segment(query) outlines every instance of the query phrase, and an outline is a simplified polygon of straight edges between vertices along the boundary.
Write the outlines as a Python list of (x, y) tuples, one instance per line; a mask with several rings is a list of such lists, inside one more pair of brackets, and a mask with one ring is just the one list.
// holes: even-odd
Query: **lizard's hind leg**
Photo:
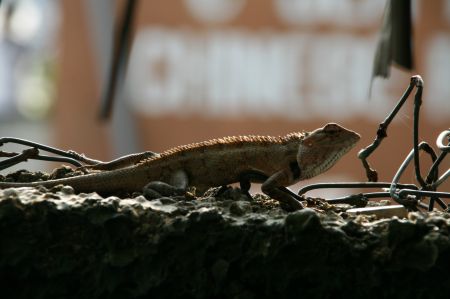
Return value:
[[(260, 172), (253, 170), (243, 171), (238, 177), (238, 181), (240, 185), (241, 193), (245, 195), (249, 200), (253, 200), (253, 198), (249, 192), (251, 185), (252, 181), (254, 183), (263, 183), (266, 179), (267, 181), (268, 176), (261, 172)], [(227, 185), (222, 185), (216, 193), (215, 196), (219, 196), (224, 194), (230, 187)]]
[(164, 182), (160, 181), (153, 181), (149, 183), (143, 188), (143, 194), (146, 199), (155, 199), (163, 197), (166, 197), (181, 196), (185, 194), (185, 188), (179, 188)]
[(182, 196), (185, 194), (188, 184), (188, 179), (187, 174), (183, 171), (177, 171), (173, 173), (171, 178), (170, 183), (168, 183), (161, 181), (153, 181), (148, 183), (143, 189), (143, 195), (148, 199), (154, 199), (163, 197)]

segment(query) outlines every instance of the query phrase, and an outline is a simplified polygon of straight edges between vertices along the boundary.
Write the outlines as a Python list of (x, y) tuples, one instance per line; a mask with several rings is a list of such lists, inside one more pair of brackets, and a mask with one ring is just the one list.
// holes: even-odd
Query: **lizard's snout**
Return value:
[(352, 130), (346, 128), (338, 124), (334, 123), (328, 123), (322, 128), (322, 132), (327, 136), (334, 139), (343, 141), (346, 143), (356, 143), (361, 137), (359, 134)]

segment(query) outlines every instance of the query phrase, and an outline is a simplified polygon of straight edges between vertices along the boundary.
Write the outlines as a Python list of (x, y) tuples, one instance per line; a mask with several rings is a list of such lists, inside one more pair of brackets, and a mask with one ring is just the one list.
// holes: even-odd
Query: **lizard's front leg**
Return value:
[(180, 196), (184, 195), (188, 186), (189, 181), (186, 172), (180, 170), (173, 173), (169, 183), (160, 181), (153, 181), (148, 183), (143, 189), (143, 195), (148, 199), (154, 199), (169, 196)]
[(277, 172), (264, 181), (261, 187), (262, 192), (271, 197), (279, 201), (288, 205), (290, 209), (297, 210), (303, 209), (303, 205), (296, 199), (297, 197), (284, 186), (289, 186), (295, 182), (291, 169), (287, 168)]

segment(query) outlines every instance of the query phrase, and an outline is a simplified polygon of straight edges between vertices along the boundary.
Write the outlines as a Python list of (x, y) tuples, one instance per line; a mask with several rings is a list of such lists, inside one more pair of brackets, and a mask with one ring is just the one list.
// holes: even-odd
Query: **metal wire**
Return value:
[[(11, 143), (18, 144), (31, 147), (32, 149), (36, 149), (38, 152), (31, 156), (30, 153), (25, 153), (28, 149), (24, 150), (23, 154), (15, 153), (13, 157), (0, 162), (0, 169), (4, 169), (25, 161), (29, 159), (43, 160), (48, 161), (65, 162), (74, 165), (78, 167), (83, 165), (83, 163), (90, 165), (101, 163), (101, 161), (93, 159), (88, 158), (82, 155), (70, 150), (66, 151), (53, 147), (24, 139), (12, 137), (2, 137), (0, 140), (0, 146), (1, 146), (7, 143)], [(41, 150), (58, 155), (54, 156), (40, 155), (38, 150)]]
[[(442, 162), (449, 151), (450, 153), (450, 130), (443, 131), (438, 137), (436, 143), (438, 147), (442, 151), (438, 157), (433, 149), (425, 142), (419, 143), (419, 123), (420, 107), (422, 103), (423, 81), (421, 77), (417, 75), (411, 78), (409, 85), (397, 104), (391, 112), (379, 126), (375, 140), (368, 146), (358, 153), (358, 158), (360, 158), (366, 171), (369, 183), (335, 183), (315, 184), (306, 186), (299, 190), (298, 194), (301, 195), (313, 189), (332, 188), (389, 188), (389, 192), (362, 193), (328, 200), (335, 203), (344, 202), (356, 202), (370, 198), (391, 197), (397, 202), (411, 209), (416, 209), (417, 206), (426, 207), (420, 200), (423, 197), (430, 197), (430, 201), (427, 209), (432, 211), (435, 203), (440, 205), (444, 210), (448, 207), (439, 197), (450, 198), (450, 193), (446, 192), (436, 192), (437, 187), (450, 177), (450, 169), (445, 172), (441, 177), (438, 177), (438, 167)], [(405, 102), (411, 93), (415, 86), (417, 89), (414, 97), (413, 140), (413, 148), (398, 169), (391, 183), (372, 183), (378, 179), (378, 173), (370, 167), (367, 159), (380, 144), (383, 139), (387, 136), (386, 132), (389, 125)], [(413, 158), (416, 178), (420, 186), (420, 188), (413, 184), (398, 184), (400, 178)], [(421, 175), (419, 151), (421, 150), (429, 154), (433, 163), (429, 170), (425, 180)], [(447, 138), (447, 142), (443, 141)]]

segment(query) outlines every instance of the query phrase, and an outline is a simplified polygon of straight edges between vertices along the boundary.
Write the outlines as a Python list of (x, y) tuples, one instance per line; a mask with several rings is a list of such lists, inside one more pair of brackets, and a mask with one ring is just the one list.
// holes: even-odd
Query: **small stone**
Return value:
[(142, 196), (145, 200), (145, 198), (142, 194), (142, 192), (134, 192), (131, 194), (131, 198), (136, 198)]
[(3, 195), (4, 197), (15, 198), (18, 196), (18, 193), (16, 189), (12, 188), (8, 188), (3, 191)]
[(143, 203), (147, 202), (147, 200), (143, 195), (139, 195), (135, 197), (132, 198), (137, 202), (139, 203)]
[(381, 204), (385, 206), (390, 205), (392, 203), (391, 200), (387, 199), (384, 199), (379, 201), (380, 203)]
[(436, 216), (432, 216), (434, 217), (429, 217), (425, 222), (429, 224), (431, 224), (438, 227), (443, 227), (447, 226), (447, 221), (444, 217)]
[(159, 201), (164, 205), (171, 204), (173, 204), (177, 202), (173, 199), (169, 197), (162, 197), (160, 199), (159, 197)]
[(223, 219), (222, 215), (220, 213), (216, 208), (212, 208), (202, 207), (188, 214), (188, 217), (190, 221), (194, 222), (211, 223), (218, 222)]
[(43, 196), (44, 199), (60, 199), (60, 198), (57, 194), (49, 192), (47, 194), (46, 192)]
[(105, 199), (104, 198), (104, 203), (105, 201), (106, 205), (110, 205), (117, 210), (120, 205), (120, 198), (119, 198), (115, 196), (111, 196), (109, 197)]
[(232, 202), (229, 208), (231, 214), (238, 216), (241, 216), (249, 212), (251, 212), (251, 206), (250, 202), (246, 201), (234, 201), (236, 202)]
[(349, 221), (344, 225), (340, 228), (349, 236), (355, 237), (359, 237), (363, 236), (366, 231), (363, 226), (355, 221)]
[(60, 191), (64, 194), (67, 195), (71, 195), (75, 193), (73, 187), (68, 185), (64, 185), (61, 189)]
[(256, 214), (253, 214), (247, 219), (247, 223), (250, 224), (255, 225), (259, 225), (263, 223), (267, 222), (268, 217), (263, 215)]
[(424, 216), (419, 212), (412, 212), (408, 213), (408, 219), (414, 222), (420, 221), (424, 221)]
[(165, 204), (162, 203), (160, 199), (156, 199), (148, 201), (146, 205), (150, 207), (154, 210), (166, 213), (171, 214), (177, 211), (178, 209), (179, 208), (175, 206), (177, 205), (167, 203)]
[(319, 217), (315, 211), (308, 208), (306, 208), (299, 211), (294, 212), (290, 214), (286, 217), (286, 228), (294, 232), (300, 232), (306, 230), (317, 230), (322, 229), (322, 226)]

